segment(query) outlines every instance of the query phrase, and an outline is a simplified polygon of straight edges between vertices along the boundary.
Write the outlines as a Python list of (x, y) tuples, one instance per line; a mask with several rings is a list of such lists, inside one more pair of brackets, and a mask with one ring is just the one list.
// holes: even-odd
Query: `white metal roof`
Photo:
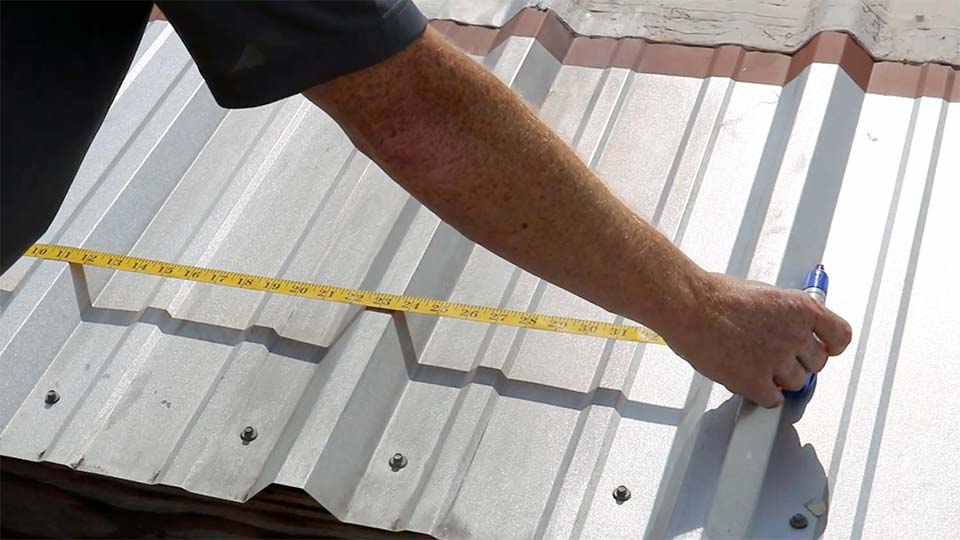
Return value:
[(501, 26), (525, 7), (553, 10), (579, 34), (621, 37), (643, 37), (654, 41), (705, 45), (738, 44), (753, 49), (793, 52), (819, 32), (829, 30), (849, 31), (877, 59), (914, 62), (934, 61), (960, 66), (960, 3), (955, 0), (667, 0), (420, 0), (416, 3), (431, 17), (452, 19), (473, 24)]
[[(481, 61), (523, 94), (621, 197), (708, 269), (794, 287), (814, 263), (824, 261), (832, 279), (828, 304), (852, 323), (856, 340), (844, 355), (830, 362), (806, 411), (738, 413), (740, 401), (701, 377), (666, 348), (412, 316), (407, 319), (338, 305), (89, 268), (82, 276), (60, 263), (23, 259), (0, 279), (3, 307), (0, 328), (0, 453), (240, 501), (273, 482), (304, 488), (341, 520), (390, 529), (412, 529), (444, 538), (582, 538), (700, 537), (708, 520), (762, 537), (810, 538), (826, 527), (826, 537), (951, 537), (957, 532), (948, 519), (960, 482), (957, 458), (960, 368), (955, 329), (960, 327), (960, 294), (951, 283), (960, 261), (955, 234), (960, 228), (960, 105), (939, 99), (866, 95), (837, 65), (813, 64), (785, 87), (748, 83), (561, 65), (532, 38), (510, 37)], [(217, 107), (176, 35), (160, 22), (151, 24), (124, 92), (118, 97), (45, 241), (267, 275), (612, 321), (612, 315), (522, 271), (462, 238), (407, 195), (353, 147), (331, 119), (299, 97), (257, 109), (226, 111)], [(794, 512), (807, 513), (811, 527), (793, 531), (787, 521)], [(818, 520), (804, 504), (829, 499), (829, 512)], [(387, 461), (397, 451), (409, 458), (406, 468), (393, 472)], [(611, 493), (618, 484), (630, 488), (631, 500), (618, 505)], [(257, 428), (257, 440), (244, 445), (239, 434), (247, 424)], [(49, 388), (62, 396), (54, 406), (43, 405)], [(755, 464), (754, 475), (730, 476)]]

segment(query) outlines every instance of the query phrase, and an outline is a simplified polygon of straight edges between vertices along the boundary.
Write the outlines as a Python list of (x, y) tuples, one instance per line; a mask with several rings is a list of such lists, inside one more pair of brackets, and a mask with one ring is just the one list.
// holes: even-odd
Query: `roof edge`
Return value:
[(738, 45), (703, 46), (656, 42), (637, 37), (599, 37), (578, 34), (552, 10), (524, 8), (499, 28), (463, 23), (447, 19), (432, 20), (431, 25), (457, 46), (471, 54), (488, 54), (510, 36), (535, 38), (552, 56), (565, 65), (599, 68), (627, 68), (638, 72), (701, 78), (712, 77), (728, 77), (738, 81), (778, 85), (782, 86), (790, 82), (812, 63), (838, 64), (862, 90), (868, 93), (904, 97), (932, 97), (960, 103), (960, 85), (957, 68), (939, 63), (910, 64), (901, 62), (876, 60), (851, 34), (835, 31), (823, 31), (816, 34), (794, 53), (754, 50)]

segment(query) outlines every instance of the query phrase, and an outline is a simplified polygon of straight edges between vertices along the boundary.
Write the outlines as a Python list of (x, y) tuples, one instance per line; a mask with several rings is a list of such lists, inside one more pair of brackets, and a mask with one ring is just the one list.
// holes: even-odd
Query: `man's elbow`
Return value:
[(309, 91), (304, 94), (334, 119), (358, 150), (385, 169), (408, 169), (415, 163), (421, 161), (424, 153), (430, 144), (420, 125), (424, 120), (397, 111), (380, 115), (376, 121), (371, 121), (355, 109), (350, 109), (326, 107), (316, 99), (312, 99)]
[(328, 114), (339, 124), (357, 148), (402, 184), (412, 176), (424, 179), (442, 174), (446, 164), (456, 161), (470, 130), (471, 118), (470, 104), (475, 103), (484, 84), (484, 72), (468, 58), (448, 44), (430, 28), (423, 35), (401, 52), (376, 65), (307, 90), (304, 95)]

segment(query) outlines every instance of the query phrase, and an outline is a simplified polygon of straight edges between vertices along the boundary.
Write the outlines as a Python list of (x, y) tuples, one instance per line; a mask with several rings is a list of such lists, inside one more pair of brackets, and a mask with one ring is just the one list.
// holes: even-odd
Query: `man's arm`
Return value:
[(421, 202), (468, 237), (519, 266), (598, 305), (646, 325), (661, 334), (675, 350), (703, 374), (765, 406), (776, 406), (783, 398), (779, 388), (802, 388), (807, 372), (821, 370), (828, 354), (839, 354), (851, 340), (849, 324), (797, 291), (787, 291), (704, 272), (660, 233), (619, 201), (560, 138), (550, 131), (516, 94), (429, 28), (422, 37), (400, 53), (379, 64), (313, 88), (304, 94), (333, 117), (362, 151)]

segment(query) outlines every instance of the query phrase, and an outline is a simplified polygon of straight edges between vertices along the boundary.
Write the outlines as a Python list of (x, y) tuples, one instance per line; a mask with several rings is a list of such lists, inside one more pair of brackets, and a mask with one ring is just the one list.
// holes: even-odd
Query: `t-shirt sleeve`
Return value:
[(376, 64), (403, 49), (423, 33), (427, 21), (411, 0), (333, 0), (280, 2), (276, 1), (199, 1), (181, 2), (160, 0), (159, 6), (187, 47), (218, 103), (226, 108), (242, 108), (262, 105), (299, 93), (316, 85)]

